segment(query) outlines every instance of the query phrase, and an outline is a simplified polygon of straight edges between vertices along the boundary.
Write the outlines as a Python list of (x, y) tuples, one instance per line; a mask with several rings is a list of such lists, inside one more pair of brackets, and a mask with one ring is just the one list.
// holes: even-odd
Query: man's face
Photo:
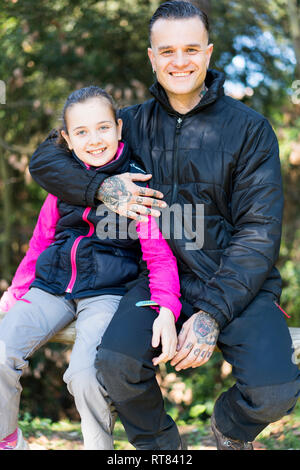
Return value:
[(205, 78), (213, 48), (212, 44), (208, 45), (208, 36), (204, 26), (199, 17), (184, 19), (159, 19), (153, 24), (151, 36), (151, 48), (148, 49), (148, 54), (153, 69), (156, 73), (158, 82), (162, 85), (170, 98), (176, 96), (177, 99), (193, 99), (199, 97)]

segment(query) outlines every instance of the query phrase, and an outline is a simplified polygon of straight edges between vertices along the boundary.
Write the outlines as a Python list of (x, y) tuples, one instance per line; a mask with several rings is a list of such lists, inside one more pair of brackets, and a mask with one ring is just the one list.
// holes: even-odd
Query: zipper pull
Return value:
[(177, 120), (176, 128), (179, 129), (181, 126), (183, 119), (179, 117)]

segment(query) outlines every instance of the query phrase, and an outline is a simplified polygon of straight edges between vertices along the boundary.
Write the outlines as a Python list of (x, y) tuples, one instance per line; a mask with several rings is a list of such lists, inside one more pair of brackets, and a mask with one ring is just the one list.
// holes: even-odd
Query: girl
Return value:
[[(128, 233), (128, 220), (106, 210), (95, 202), (95, 207), (82, 207), (63, 202), (49, 193), (43, 205), (26, 254), (16, 272), (11, 285), (0, 300), (0, 309), (8, 312), (0, 326), (0, 342), (5, 355), (0, 364), (0, 449), (22, 449), (29, 448), (17, 426), (21, 387), (19, 381), (23, 370), (28, 364), (28, 358), (53, 335), (76, 318), (76, 339), (72, 352), (69, 366), (64, 375), (64, 380), (73, 396), (80, 415), (85, 449), (113, 449), (112, 429), (113, 421), (105, 391), (98, 382), (94, 365), (96, 349), (126, 290), (125, 284), (137, 278), (139, 270), (140, 247), (149, 272), (150, 300), (141, 299), (141, 305), (152, 305), (159, 313), (153, 327), (152, 345), (156, 349), (161, 342), (162, 354), (154, 360), (155, 364), (175, 356), (177, 339), (175, 324), (181, 310), (179, 283), (176, 261), (167, 243), (162, 237), (154, 219), (150, 216), (147, 222), (138, 223), (136, 227), (140, 243)], [(132, 171), (143, 171), (130, 163), (130, 154), (127, 144), (121, 141), (122, 121), (117, 118), (112, 98), (102, 89), (92, 86), (74, 92), (68, 97), (63, 110), (63, 126), (60, 133), (61, 137), (82, 166), (82, 171), (100, 171), (110, 175)], [(124, 219), (127, 233), (124, 237)], [(108, 225), (108, 232), (102, 229)]]

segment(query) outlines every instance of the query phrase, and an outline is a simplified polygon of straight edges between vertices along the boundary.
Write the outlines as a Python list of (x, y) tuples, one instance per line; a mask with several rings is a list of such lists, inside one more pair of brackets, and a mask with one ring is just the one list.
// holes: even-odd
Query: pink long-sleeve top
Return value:
[[(137, 231), (141, 245), (143, 259), (146, 261), (149, 272), (149, 284), (151, 295), (151, 300), (157, 303), (159, 306), (168, 308), (172, 311), (176, 320), (178, 319), (181, 310), (180, 293), (180, 286), (176, 259), (173, 254), (168, 244), (161, 234), (154, 218), (150, 216), (147, 223), (137, 223)], [(29, 302), (22, 298), (29, 289), (31, 284), (35, 278), (35, 270), (36, 262), (39, 256), (51, 243), (55, 241), (55, 228), (60, 216), (57, 206), (57, 198), (49, 193), (42, 207), (31, 239), (29, 243), (28, 251), (18, 267), (10, 287), (3, 295), (0, 301), (0, 309), (7, 312), (14, 304), (18, 300)]]

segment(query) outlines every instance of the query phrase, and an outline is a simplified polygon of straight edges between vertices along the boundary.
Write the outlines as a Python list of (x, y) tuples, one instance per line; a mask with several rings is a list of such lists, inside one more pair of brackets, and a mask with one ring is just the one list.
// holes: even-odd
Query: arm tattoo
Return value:
[(195, 334), (197, 339), (197, 343), (201, 345), (205, 344), (209, 346), (214, 346), (217, 340), (219, 332), (219, 328), (216, 322), (208, 313), (203, 312), (198, 314), (197, 314), (196, 318), (193, 323), (193, 330)]

